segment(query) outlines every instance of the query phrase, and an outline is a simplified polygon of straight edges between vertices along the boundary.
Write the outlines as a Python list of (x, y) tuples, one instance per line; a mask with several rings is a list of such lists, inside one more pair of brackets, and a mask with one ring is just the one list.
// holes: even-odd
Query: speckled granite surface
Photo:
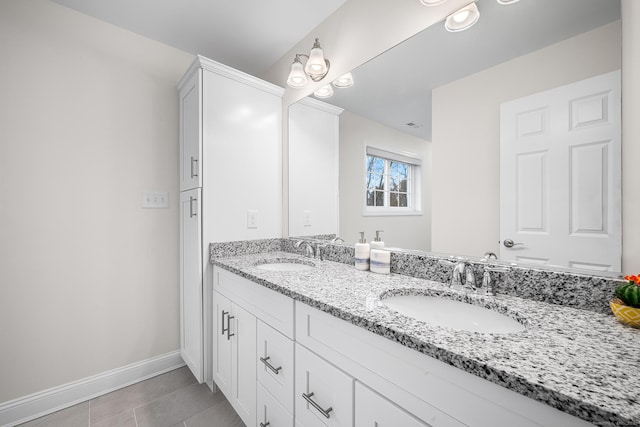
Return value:
[[(449, 364), (595, 424), (603, 426), (640, 426), (640, 331), (620, 324), (614, 316), (505, 295), (487, 298), (455, 293), (440, 283), (397, 274), (386, 275), (357, 271), (349, 264), (314, 260), (316, 268), (298, 272), (277, 272), (260, 270), (254, 265), (275, 258), (295, 258), (300, 256), (287, 252), (272, 252), (225, 258), (211, 259), (214, 264), (281, 293)], [(457, 331), (428, 324), (400, 314), (381, 304), (372, 309), (371, 301), (387, 293), (437, 294), (490, 307), (509, 315), (527, 326), (524, 332), (502, 335)]]

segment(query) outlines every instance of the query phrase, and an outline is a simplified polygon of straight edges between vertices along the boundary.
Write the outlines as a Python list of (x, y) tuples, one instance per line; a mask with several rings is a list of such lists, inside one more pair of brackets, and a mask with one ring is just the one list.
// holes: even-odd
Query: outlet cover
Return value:
[(169, 208), (169, 193), (165, 191), (147, 191), (143, 193), (142, 200), (142, 208), (157, 209), (164, 209)]
[(308, 227), (312, 225), (311, 218), (311, 212), (310, 210), (307, 210), (303, 211), (303, 226)]

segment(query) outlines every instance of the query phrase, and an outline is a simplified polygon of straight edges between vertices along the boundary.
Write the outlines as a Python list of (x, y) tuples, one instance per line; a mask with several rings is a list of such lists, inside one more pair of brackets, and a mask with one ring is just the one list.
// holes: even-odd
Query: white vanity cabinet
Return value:
[(428, 425), (419, 420), (390, 401), (361, 383), (357, 382), (355, 386), (355, 427), (395, 427), (399, 426), (408, 427), (428, 427)]
[(300, 345), (296, 344), (295, 412), (296, 426), (313, 427), (344, 427), (353, 425), (353, 393), (354, 381), (352, 377)]
[[(212, 329), (213, 319), (211, 278), (212, 266), (209, 261), (209, 243), (216, 242), (280, 237), (282, 233), (282, 99), (283, 89), (208, 59), (198, 56), (178, 84), (180, 119), (180, 198), (181, 202), (180, 231), (181, 253), (180, 290), (181, 356), (199, 382), (207, 381), (212, 388)], [(246, 219), (248, 211), (253, 211), (258, 218), (256, 227), (248, 228)], [(197, 189), (197, 197), (192, 194)]]
[(215, 311), (214, 336), (215, 360), (213, 376), (215, 382), (228, 399), (233, 407), (247, 425), (254, 425), (256, 417), (256, 394), (255, 390), (256, 376), (255, 356), (256, 352), (256, 318), (252, 314), (219, 293), (214, 291), (214, 303)]
[(181, 356), (187, 365), (197, 378), (201, 378), (203, 370), (203, 334), (202, 273), (203, 269), (201, 215), (201, 189), (195, 188), (180, 193), (180, 308), (180, 342)]
[[(297, 301), (296, 306), (296, 347), (302, 345), (332, 365), (338, 367), (377, 395), (367, 394), (367, 390), (356, 385), (355, 400), (356, 426), (366, 426), (376, 422), (382, 427), (397, 414), (405, 414), (410, 426), (423, 424), (412, 424), (415, 418), (427, 425), (436, 427), (443, 426), (451, 427), (474, 426), (478, 427), (513, 426), (524, 427), (543, 426), (584, 427), (592, 424), (449, 365)], [(381, 403), (369, 417), (366, 412), (372, 400)]]
[(247, 426), (275, 425), (293, 425), (294, 357), (293, 333), (294, 327), (294, 303), (292, 299), (220, 268), (213, 267), (213, 305), (214, 309), (213, 330), (213, 379)]

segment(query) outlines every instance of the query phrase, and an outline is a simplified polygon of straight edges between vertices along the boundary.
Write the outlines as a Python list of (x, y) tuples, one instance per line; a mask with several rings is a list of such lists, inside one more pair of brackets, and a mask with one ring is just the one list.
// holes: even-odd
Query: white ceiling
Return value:
[(346, 0), (184, 0), (51, 0), (60, 4), (141, 35), (193, 54), (199, 54), (250, 74), (259, 75), (270, 67), (321, 22), (343, 4)]
[[(433, 88), (620, 19), (620, 0), (523, 0), (508, 6), (499, 5), (495, 0), (477, 0), (481, 16), (478, 23), (470, 29), (459, 33), (449, 33), (440, 25), (435, 25), (365, 64), (354, 71), (355, 86), (342, 90), (326, 101), (386, 125), (426, 139), (431, 139), (431, 92)], [(190, 53), (202, 55), (250, 74), (260, 76), (347, 0), (51, 0), (86, 14)], [(416, 123), (417, 127), (406, 126), (410, 122)]]
[[(478, 0), (477, 5), (480, 11), (480, 18), (477, 24), (468, 30), (457, 33), (446, 32), (443, 25), (434, 25), (353, 71), (355, 85), (349, 89), (337, 90), (332, 98), (323, 100), (375, 121), (431, 141), (431, 90), (437, 87), (525, 54), (553, 44), (620, 19), (620, 0), (523, 0), (508, 6), (498, 4), (495, 0)], [(406, 123), (415, 123), (420, 127), (409, 127)]]

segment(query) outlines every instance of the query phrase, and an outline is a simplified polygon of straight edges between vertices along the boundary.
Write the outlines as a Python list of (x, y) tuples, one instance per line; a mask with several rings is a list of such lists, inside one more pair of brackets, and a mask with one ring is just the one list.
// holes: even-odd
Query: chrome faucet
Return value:
[(335, 237), (329, 242), (333, 243), (344, 242), (344, 239), (340, 238), (342, 237), (337, 236)]
[(296, 248), (300, 248), (300, 246), (303, 246), (305, 250), (305, 256), (307, 257), (314, 258), (316, 254), (316, 249), (315, 251), (314, 247), (311, 242), (304, 240), (300, 240), (295, 243), (294, 247)]
[(475, 275), (471, 266), (466, 260), (461, 259), (455, 262), (444, 260), (440, 260), (440, 264), (450, 265), (454, 266), (449, 286), (455, 290), (470, 291), (476, 291), (477, 289)]

